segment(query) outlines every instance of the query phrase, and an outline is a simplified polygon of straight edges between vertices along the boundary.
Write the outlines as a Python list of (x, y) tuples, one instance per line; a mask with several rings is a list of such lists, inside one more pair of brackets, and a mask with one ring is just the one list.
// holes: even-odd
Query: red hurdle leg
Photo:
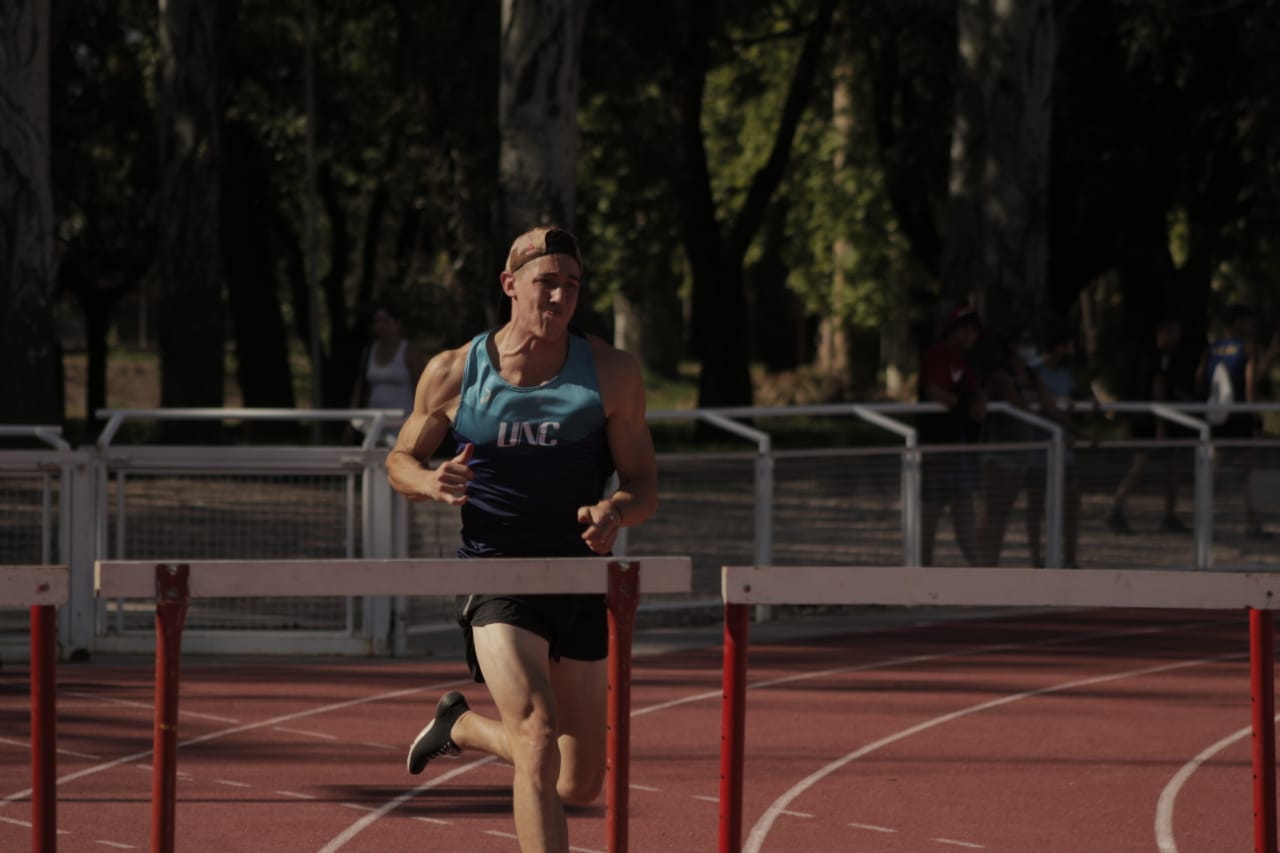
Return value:
[(54, 853), (56, 849), (56, 715), (55, 706), (56, 608), (51, 605), (30, 606), (31, 684), (32, 796), (33, 848), (34, 853)]
[(1274, 710), (1274, 636), (1273, 617), (1271, 611), (1250, 609), (1250, 641), (1253, 752), (1255, 853), (1277, 853), (1277, 833)]
[(189, 565), (170, 566), (162, 564), (156, 566), (156, 698), (153, 757), (152, 804), (152, 853), (175, 853), (176, 782), (176, 763), (181, 636), (189, 603)]
[(725, 608), (725, 628), (723, 659), (722, 731), (719, 809), (719, 853), (740, 853), (742, 843), (745, 701), (749, 616), (748, 605), (726, 603)]
[(608, 730), (606, 761), (606, 822), (607, 850), (611, 853), (626, 853), (628, 846), (628, 823), (631, 660), (633, 631), (639, 596), (639, 563), (612, 562), (608, 568), (608, 638), (609, 646), (607, 718)]

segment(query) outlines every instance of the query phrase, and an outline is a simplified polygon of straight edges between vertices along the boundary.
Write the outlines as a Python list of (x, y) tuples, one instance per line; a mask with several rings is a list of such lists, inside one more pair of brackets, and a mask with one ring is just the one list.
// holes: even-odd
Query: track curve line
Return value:
[[(963, 656), (1103, 639), (1160, 633), (1173, 629), (1169, 627), (1145, 627), (1081, 635), (1061, 635), (1028, 642), (991, 644), (925, 655), (914, 655), (844, 667), (801, 673), (755, 682), (747, 689), (759, 689), (834, 675), (902, 666)], [(453, 779), (488, 762), (481, 760), (456, 769), (432, 784), (420, 786), (389, 800), (377, 809), (350, 826), (326, 845), (320, 853), (333, 853), (366, 828), (412, 798), (415, 793), (435, 787), (441, 782)], [(701, 692), (632, 710), (629, 716), (633, 718), (696, 702), (723, 698), (723, 690)], [(1183, 629), (1210, 626), (1216, 622), (1198, 622), (1176, 627)], [(926, 623), (921, 627), (928, 627), (931, 623)]]
[(1228, 655), (1184, 661), (1076, 680), (990, 700), (935, 717), (872, 742), (819, 769), (799, 782), (773, 802), (753, 827), (743, 849), (743, 853), (758, 853), (777, 819), (797, 797), (829, 775), (851, 763), (882, 748), (938, 726), (958, 719), (1025, 699), (1103, 683), (1247, 657), (1238, 653)]
[[(1178, 853), (1178, 847), (1175, 840), (1173, 828), (1173, 821), (1176, 798), (1185, 784), (1200, 767), (1224, 749), (1242, 739), (1251, 735), (1252, 725), (1240, 729), (1209, 746), (1184, 765), (1169, 781), (1162, 790), (1157, 802), (1155, 821), (1155, 831), (1159, 853)], [(1280, 714), (1277, 714), (1273, 721), (1280, 722)]]

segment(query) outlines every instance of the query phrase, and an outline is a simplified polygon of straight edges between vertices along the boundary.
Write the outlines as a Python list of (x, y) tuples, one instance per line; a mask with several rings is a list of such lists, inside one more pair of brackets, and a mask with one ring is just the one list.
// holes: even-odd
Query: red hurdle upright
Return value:
[(0, 607), (29, 607), (30, 645), (30, 721), (31, 747), (32, 850), (36, 853), (56, 853), (56, 796), (57, 774), (56, 749), (56, 708), (57, 606), (67, 603), (69, 586), (67, 568), (63, 566), (11, 565), (0, 567)]
[(747, 605), (726, 603), (724, 632), (721, 758), (720, 768), (719, 853), (735, 853), (741, 849), (741, 834), (743, 811), (743, 777), (742, 770), (745, 740), (745, 702), (748, 638), (750, 612)]
[(1255, 853), (1277, 853), (1277, 833), (1274, 702), (1274, 633), (1272, 612), (1250, 608), (1250, 662), (1253, 740), (1254, 842)]
[(52, 605), (33, 605), (30, 609), (31, 673), (32, 810), (33, 826), (33, 850), (37, 853), (54, 853), (56, 849), (56, 676), (55, 671), (56, 651), (56, 608)]
[(175, 850), (176, 802), (176, 775), (181, 639), (190, 600), (188, 564), (174, 566), (158, 565), (155, 571), (156, 595), (156, 645), (155, 678), (156, 689), (153, 746), (152, 796), (153, 816), (151, 834), (152, 853), (171, 853)]
[(742, 846), (742, 802), (748, 606), (763, 604), (833, 604), (907, 606), (985, 606), (1104, 607), (1223, 610), (1250, 610), (1250, 663), (1252, 708), (1255, 853), (1277, 853), (1277, 835), (1273, 611), (1280, 603), (1280, 572), (1212, 572), (1148, 570), (1090, 570), (817, 566), (726, 566), (722, 568), (722, 596), (725, 606), (725, 631), (722, 724), (719, 853), (740, 853)]
[(631, 655), (634, 625), (639, 596), (639, 571), (637, 563), (611, 562), (608, 567), (608, 683), (606, 769), (606, 840), (610, 853), (624, 853), (628, 848)]
[(96, 585), (100, 598), (137, 598), (154, 592), (156, 599), (156, 691), (152, 815), (152, 853), (173, 853), (175, 848), (176, 764), (181, 638), (190, 599), (202, 597), (275, 596), (324, 595), (443, 595), (500, 590), (515, 594), (562, 593), (607, 594), (609, 647), (607, 726), (606, 834), (609, 853), (626, 853), (628, 842), (628, 786), (632, 636), (640, 591), (642, 562), (645, 566), (646, 593), (687, 593), (691, 587), (691, 560), (686, 557), (647, 557), (643, 561), (625, 562), (599, 558), (455, 560), (236, 560), (190, 561), (174, 566), (141, 561), (98, 561)]

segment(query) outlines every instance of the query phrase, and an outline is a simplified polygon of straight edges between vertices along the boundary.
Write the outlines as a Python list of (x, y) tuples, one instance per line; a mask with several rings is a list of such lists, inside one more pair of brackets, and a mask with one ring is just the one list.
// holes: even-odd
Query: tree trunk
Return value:
[(946, 295), (957, 302), (976, 298), (988, 322), (996, 328), (1010, 328), (1043, 318), (1047, 305), (1048, 187), (1053, 71), (1056, 53), (1056, 32), (1052, 0), (1010, 3), (999, 0), (960, 0), (958, 7), (958, 62), (956, 112), (952, 140), (948, 227), (943, 263), (943, 284)]
[(812, 21), (791, 79), (769, 157), (753, 177), (744, 202), (726, 235), (722, 231), (711, 189), (710, 173), (701, 126), (703, 96), (709, 63), (709, 46), (717, 11), (711, 2), (690, 4), (690, 25), (678, 89), (673, 95), (673, 107), (680, 119), (683, 165), (681, 177), (683, 232), (693, 278), (692, 335), (701, 367), (697, 405), (707, 407), (750, 404), (753, 397), (748, 358), (744, 257), (760, 226), (788, 162), (796, 129), (811, 94), (819, 57), (834, 14), (835, 0), (824, 0)]
[[(851, 327), (848, 319), (828, 311), (820, 319), (815, 365), (822, 373), (838, 378), (841, 388), (847, 390), (853, 387)], [(842, 56), (835, 66), (832, 99), (832, 123), (838, 142), (832, 158), (832, 182), (840, 186), (843, 179), (841, 174), (847, 167), (847, 147), (855, 129), (852, 103), (853, 63), (847, 54), (848, 48), (846, 44), (841, 47)], [(852, 286), (848, 279), (849, 260), (853, 247), (848, 239), (842, 236), (836, 238), (832, 246), (833, 262), (832, 303), (843, 302), (843, 293)]]
[(578, 131), (579, 52), (589, 0), (502, 0), (499, 120), (501, 142), (499, 168), (502, 193), (502, 221), (508, 242), (515, 234), (541, 223), (555, 223), (572, 230), (575, 208)]
[(275, 200), (269, 197), (270, 184), (262, 153), (250, 127), (239, 123), (225, 125), (226, 168), (222, 176), (220, 238), (236, 355), (236, 374), (244, 406), (292, 408), (295, 404), (288, 350), (288, 335), (278, 297), (271, 240), (271, 210)]
[(61, 353), (53, 322), (52, 303), (55, 280), (53, 248), (54, 229), (50, 165), (49, 100), (50, 4), (49, 0), (0, 0), (0, 366), (0, 424), (62, 424), (64, 417)]
[(879, 360), (882, 373), (884, 390), (891, 398), (904, 399), (910, 396), (907, 385), (908, 377), (914, 374), (918, 367), (918, 350), (913, 341), (911, 333), (912, 309), (910, 295), (915, 287), (913, 270), (909, 267), (895, 272), (896, 280), (889, 285), (885, 309), (885, 319), (880, 332)]
[[(157, 90), (159, 130), (158, 151), (160, 186), (157, 206), (158, 238), (154, 275), (158, 295), (158, 338), (161, 366), (161, 406), (166, 407), (221, 407), (224, 401), (224, 375), (225, 317), (219, 259), (219, 228), (220, 106), (218, 84), (217, 0), (160, 0), (160, 51)], [(178, 429), (185, 439), (195, 440), (208, 434), (208, 430)]]

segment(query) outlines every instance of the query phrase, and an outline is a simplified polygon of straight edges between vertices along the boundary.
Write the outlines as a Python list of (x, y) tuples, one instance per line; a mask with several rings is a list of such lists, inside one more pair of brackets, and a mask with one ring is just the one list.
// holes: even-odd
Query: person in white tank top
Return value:
[[(406, 414), (412, 410), (417, 381), (425, 365), (425, 360), (417, 347), (403, 337), (400, 319), (395, 309), (386, 304), (379, 304), (374, 310), (371, 321), (372, 341), (365, 351), (352, 395), (351, 408), (396, 409)], [(391, 429), (384, 436), (385, 441), (394, 442), (397, 430)], [(352, 425), (362, 431), (368, 425), (361, 421)]]

